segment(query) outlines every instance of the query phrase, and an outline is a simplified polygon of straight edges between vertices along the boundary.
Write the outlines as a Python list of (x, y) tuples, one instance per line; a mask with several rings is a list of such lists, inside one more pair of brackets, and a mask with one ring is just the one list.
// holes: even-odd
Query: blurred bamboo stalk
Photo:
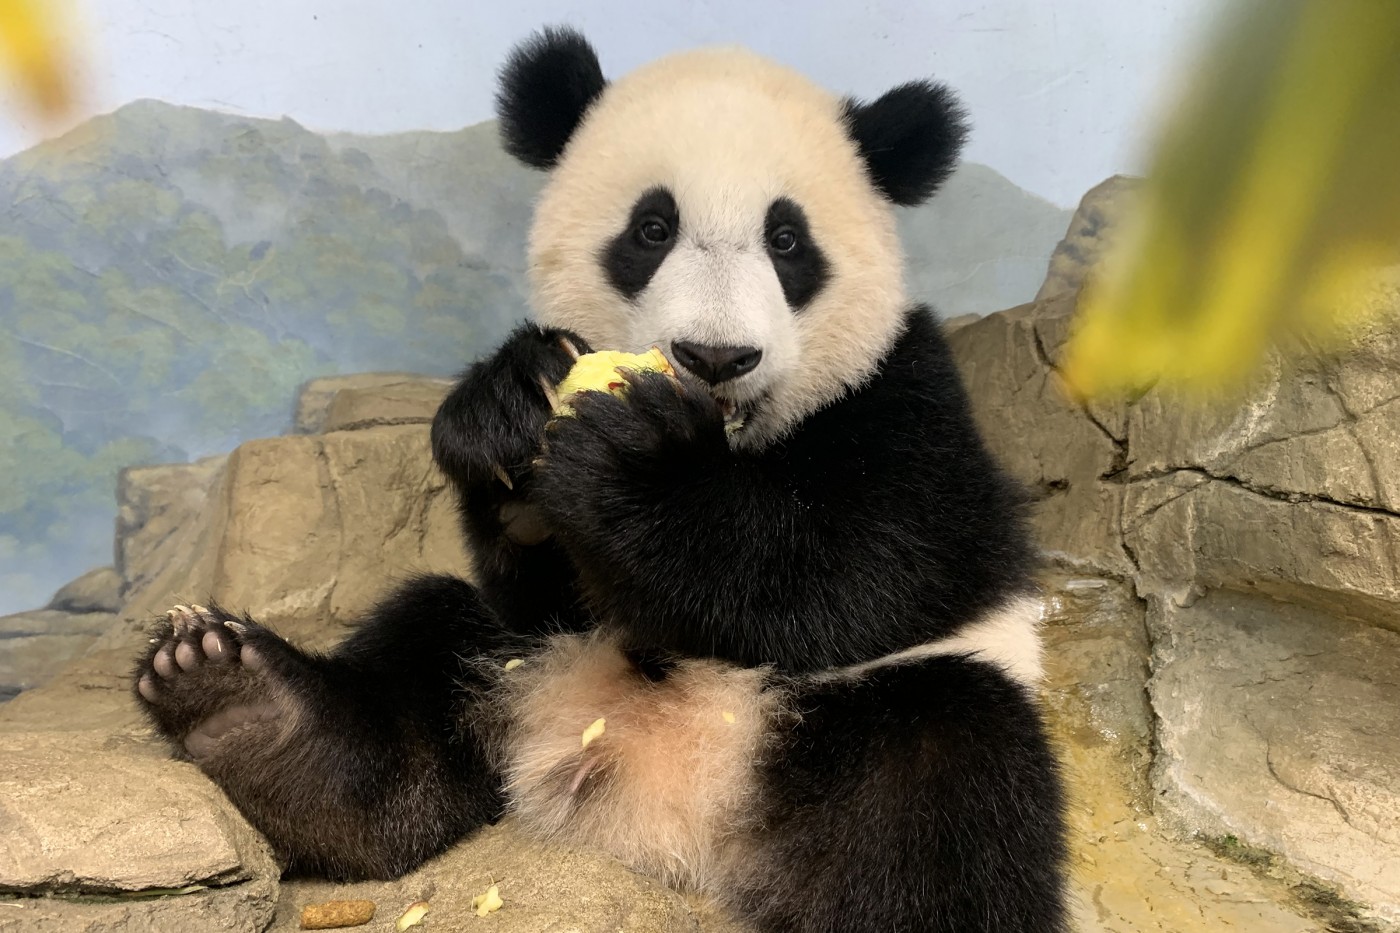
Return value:
[(1164, 127), (1133, 224), (1083, 292), (1063, 371), (1070, 390), (1081, 397), (1140, 392), (1159, 382), (1197, 390), (1230, 389), (1243, 382), (1272, 341), (1291, 332), (1325, 343), (1338, 337), (1367, 311), (1361, 290), (1380, 268), (1400, 261), (1400, 2), (1396, 0), (1265, 0), (1237, 9), (1187, 84), (1185, 97)]
[(52, 0), (0, 0), (0, 60), (31, 105), (44, 117), (57, 117), (68, 111), (73, 102), (73, 61), (59, 5)]

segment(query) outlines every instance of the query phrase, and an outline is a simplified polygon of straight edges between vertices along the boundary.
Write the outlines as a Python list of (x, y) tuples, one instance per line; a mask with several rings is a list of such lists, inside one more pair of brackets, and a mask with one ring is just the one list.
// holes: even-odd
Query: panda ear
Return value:
[(969, 130), (965, 113), (952, 92), (944, 86), (925, 81), (915, 81), (896, 87), (869, 104), (849, 99), (845, 106), (845, 116), (850, 134), (858, 146), (874, 184), (890, 201), (903, 206), (917, 205), (928, 199), (952, 172)]
[(544, 28), (516, 47), (501, 71), (496, 106), (503, 145), (508, 152), (529, 166), (546, 169), (554, 166), (588, 108), (607, 86), (595, 51), (580, 33), (568, 27)]

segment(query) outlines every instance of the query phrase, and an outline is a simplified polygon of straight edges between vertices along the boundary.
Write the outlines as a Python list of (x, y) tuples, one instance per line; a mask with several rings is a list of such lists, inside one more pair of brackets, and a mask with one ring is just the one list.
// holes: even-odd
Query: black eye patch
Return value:
[(812, 301), (829, 279), (828, 263), (813, 237), (804, 212), (795, 202), (785, 197), (774, 201), (767, 210), (764, 233), (765, 245), (776, 272), (787, 302), (793, 310), (800, 310)]
[(628, 299), (634, 298), (643, 291), (675, 244), (679, 231), (679, 212), (674, 198), (668, 190), (658, 187), (646, 191), (634, 205), (626, 227), (612, 239), (602, 254), (601, 261), (610, 283)]

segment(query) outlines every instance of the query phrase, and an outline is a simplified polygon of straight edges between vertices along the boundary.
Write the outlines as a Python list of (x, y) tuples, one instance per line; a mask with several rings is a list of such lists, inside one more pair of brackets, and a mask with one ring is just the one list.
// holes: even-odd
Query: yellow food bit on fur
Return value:
[(723, 711), (721, 715), (724, 721), (729, 724), (733, 724), (737, 721), (734, 713), (729, 711)]
[(376, 905), (372, 900), (339, 900), (305, 906), (302, 912), (301, 930), (314, 930), (338, 929), (363, 925), (369, 923), (375, 915)]
[(517, 658), (507, 661), (504, 665), (504, 671), (510, 671), (520, 666), (524, 663), (522, 659)]
[(419, 901), (410, 905), (404, 913), (396, 922), (396, 930), (401, 933), (420, 923), (430, 907), (427, 901)]
[(498, 910), (503, 906), (503, 901), (500, 896), (498, 885), (492, 884), (485, 893), (474, 897), (471, 904), (471, 909), (480, 917), (485, 917), (489, 914)]
[(567, 400), (577, 393), (589, 391), (600, 391), (620, 395), (625, 391), (627, 383), (618, 370), (622, 369), (638, 372), (660, 372), (674, 375), (674, 370), (660, 349), (653, 348), (644, 354), (633, 354), (617, 351), (601, 351), (581, 355), (565, 378), (556, 388), (560, 402), (555, 412), (560, 416), (570, 416), (574, 412)]
[(593, 741), (604, 733), (605, 729), (605, 718), (599, 718), (590, 725), (583, 731), (581, 744), (584, 749)]

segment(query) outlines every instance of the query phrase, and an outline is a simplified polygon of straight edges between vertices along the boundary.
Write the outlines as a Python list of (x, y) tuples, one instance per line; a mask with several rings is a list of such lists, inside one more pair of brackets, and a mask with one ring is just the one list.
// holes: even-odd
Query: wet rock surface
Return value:
[[(1145, 652), (1139, 683), (1156, 740), (1135, 754), (1152, 764), (1131, 779), (1144, 788), (1140, 817), (1153, 844), (1233, 841), (1224, 850), (1248, 852), (1276, 875), (1299, 872), (1280, 903), (1329, 916), (1327, 929), (1380, 929), (1400, 920), (1400, 855), (1393, 826), (1400, 825), (1400, 749), (1394, 725), (1400, 715), (1400, 510), (1400, 276), (1385, 276), (1369, 297), (1374, 315), (1336, 348), (1300, 340), (1275, 350), (1239, 397), (1202, 404), (1157, 388), (1130, 402), (1077, 404), (1064, 393), (1057, 368), (1087, 268), (1113, 235), (1114, 214), (1131, 201), (1131, 187), (1110, 182), (1088, 195), (1038, 301), (959, 327), (949, 335), (990, 447), (1037, 498), (1035, 529), (1046, 552), (1063, 567), (1126, 582), (1143, 601)], [(1076, 677), (1095, 690), (1107, 689), (1091, 658), (1081, 658)], [(1181, 850), (1194, 872), (1215, 857)], [(1317, 898), (1291, 893), (1317, 883)], [(1273, 929), (1257, 918), (1239, 929)], [(1178, 893), (1194, 911), (1201, 898)], [(1104, 831), (1101, 847), (1118, 838)]]

